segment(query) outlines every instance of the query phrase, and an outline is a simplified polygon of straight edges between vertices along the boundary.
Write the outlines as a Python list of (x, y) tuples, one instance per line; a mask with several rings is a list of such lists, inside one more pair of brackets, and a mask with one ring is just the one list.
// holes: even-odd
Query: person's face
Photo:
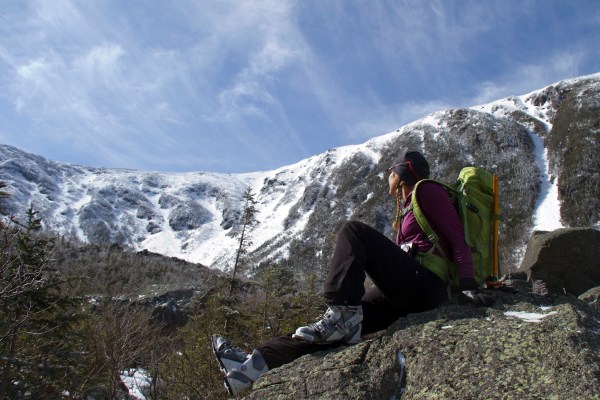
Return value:
[(400, 186), (400, 176), (398, 175), (393, 171), (391, 171), (388, 178), (389, 190), (389, 194), (395, 197), (399, 196), (398, 195), (398, 191)]

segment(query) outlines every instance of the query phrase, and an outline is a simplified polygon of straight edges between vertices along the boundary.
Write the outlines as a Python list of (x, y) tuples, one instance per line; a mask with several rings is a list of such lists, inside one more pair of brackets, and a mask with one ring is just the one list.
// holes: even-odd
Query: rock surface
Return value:
[[(304, 356), (287, 365), (268, 372), (256, 382), (246, 399), (389, 399), (399, 395), (399, 375), (398, 352), (402, 352), (406, 360), (406, 374), (402, 399), (575, 399), (600, 399), (600, 313), (586, 302), (567, 295), (536, 295), (531, 292), (509, 293), (496, 290), (487, 290), (496, 300), (494, 307), (487, 308), (450, 302), (434, 310), (401, 318), (387, 330), (371, 337), (357, 345)], [(522, 287), (532, 286), (523, 281), (518, 283)]]
[(548, 232), (534, 232), (530, 239), (520, 270), (528, 273), (529, 280), (542, 280), (550, 292), (560, 293), (564, 289), (567, 293), (578, 296), (590, 289), (600, 285), (600, 232), (591, 228), (566, 228)]

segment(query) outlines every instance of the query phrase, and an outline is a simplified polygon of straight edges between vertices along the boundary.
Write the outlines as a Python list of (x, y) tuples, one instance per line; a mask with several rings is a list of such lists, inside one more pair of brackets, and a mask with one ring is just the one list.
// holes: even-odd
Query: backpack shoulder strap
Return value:
[(439, 243), (439, 238), (427, 220), (422, 208), (418, 203), (417, 188), (424, 182), (430, 182), (435, 183), (445, 188), (450, 191), (456, 191), (454, 188), (436, 180), (426, 179), (417, 182), (413, 190), (411, 197), (411, 204), (413, 213), (419, 225), (435, 248), (445, 259), (450, 259), (442, 247)]

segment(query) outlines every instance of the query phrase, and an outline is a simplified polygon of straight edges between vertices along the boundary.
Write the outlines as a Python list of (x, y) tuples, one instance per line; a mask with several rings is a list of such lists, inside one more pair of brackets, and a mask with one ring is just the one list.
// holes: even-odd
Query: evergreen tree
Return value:
[(233, 266), (230, 277), (229, 289), (225, 300), (225, 304), (227, 308), (224, 330), (225, 334), (230, 333), (232, 319), (235, 315), (239, 315), (239, 312), (233, 305), (237, 296), (236, 292), (238, 279), (242, 273), (245, 262), (244, 257), (247, 253), (248, 248), (252, 245), (251, 236), (251, 230), (259, 223), (256, 217), (258, 213), (256, 206), (257, 202), (251, 188), (247, 188), (243, 195), (244, 205), (244, 210), (238, 228), (233, 232), (233, 237), (238, 239), (238, 245)]
[[(252, 245), (251, 236), (250, 237), (251, 230), (259, 224), (258, 220), (256, 218), (258, 211), (256, 207), (257, 202), (251, 188), (247, 188), (243, 196), (244, 204), (244, 210), (239, 225), (239, 229), (233, 233), (233, 237), (238, 239), (238, 248), (236, 252), (234, 264), (232, 270), (232, 278), (235, 279), (242, 272), (242, 268), (244, 261), (243, 257), (247, 254), (248, 247)], [(230, 292), (231, 294), (233, 291), (233, 287)]]
[[(8, 185), (4, 182), (0, 181), (0, 200), (7, 198), (9, 195), (9, 193), (2, 190)], [(3, 205), (4, 204), (0, 203), (0, 214), (4, 215), (5, 214)], [(1, 225), (1, 221), (0, 223)]]
[(289, 321), (292, 327), (296, 327), (304, 325), (308, 322), (313, 321), (317, 316), (321, 315), (322, 311), (326, 306), (324, 299), (321, 293), (322, 289), (322, 285), (316, 273), (310, 273), (305, 277), (303, 285), (300, 288), (291, 299), (292, 310), (295, 310), (290, 316)]
[(31, 206), (27, 211), (25, 223), (13, 218), (2, 222), (0, 244), (0, 355), (0, 399), (9, 398), (13, 399), (38, 396), (48, 398), (66, 389), (71, 371), (69, 354), (71, 353), (69, 334), (71, 333), (70, 318), (66, 311), (71, 304), (70, 300), (62, 295), (62, 285), (64, 281), (53, 268), (52, 251), (54, 240), (43, 234), (41, 220)]
[(294, 272), (289, 268), (282, 264), (271, 264), (260, 271), (257, 276), (257, 282), (260, 292), (257, 301), (256, 313), (259, 324), (258, 331), (260, 342), (275, 336), (279, 336), (287, 333), (293, 328), (289, 322), (292, 310), (292, 297), (294, 290)]

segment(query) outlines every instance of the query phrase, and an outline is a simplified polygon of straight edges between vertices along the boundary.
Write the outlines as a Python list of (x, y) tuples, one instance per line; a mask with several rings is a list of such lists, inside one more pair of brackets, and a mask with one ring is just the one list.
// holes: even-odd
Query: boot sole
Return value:
[(224, 386), (228, 393), (230, 397), (234, 397), (236, 395), (233, 392), (231, 387), (230, 386), (228, 380), (227, 382), (227, 378), (225, 378), (223, 384), (224, 382)]
[(219, 367), (222, 373), (226, 375), (228, 372), (225, 365), (221, 359), (220, 354), (219, 356), (218, 350), (216, 346), (217, 344), (216, 340), (217, 336), (213, 335), (211, 339), (211, 345), (212, 351), (219, 365)]

